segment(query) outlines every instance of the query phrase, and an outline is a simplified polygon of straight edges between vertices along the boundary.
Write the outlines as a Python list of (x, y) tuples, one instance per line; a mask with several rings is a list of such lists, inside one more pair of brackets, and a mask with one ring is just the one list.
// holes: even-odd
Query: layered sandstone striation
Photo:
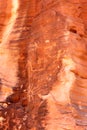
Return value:
[(87, 68), (87, 0), (21, 0), (4, 0), (0, 2), (0, 130), (66, 130), (86, 130), (87, 128), (87, 72), (86, 74)]

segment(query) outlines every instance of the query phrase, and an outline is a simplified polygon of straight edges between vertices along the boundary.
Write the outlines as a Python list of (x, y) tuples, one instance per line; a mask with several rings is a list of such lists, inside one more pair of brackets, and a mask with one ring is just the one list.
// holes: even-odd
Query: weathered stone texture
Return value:
[(66, 130), (87, 130), (87, 67), (87, 0), (4, 0), (2, 1), (0, 0), (0, 130)]

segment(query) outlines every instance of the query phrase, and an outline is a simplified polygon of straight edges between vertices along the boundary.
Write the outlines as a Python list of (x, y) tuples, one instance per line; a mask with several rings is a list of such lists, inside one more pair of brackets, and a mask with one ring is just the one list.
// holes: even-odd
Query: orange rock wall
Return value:
[(87, 112), (87, 91), (86, 87), (87, 83), (87, 72), (86, 74), (87, 66), (87, 55), (86, 57), (87, 49), (87, 4), (86, 0), (29, 0), (4, 0), (0, 2), (0, 129), (3, 130), (63, 130), (67, 129), (72, 130), (87, 130), (87, 118), (86, 120)]

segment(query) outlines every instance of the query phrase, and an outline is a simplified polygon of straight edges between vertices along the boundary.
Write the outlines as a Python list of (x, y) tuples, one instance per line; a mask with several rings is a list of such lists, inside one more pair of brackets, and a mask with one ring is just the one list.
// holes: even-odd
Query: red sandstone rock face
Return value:
[(0, 1), (0, 130), (66, 130), (87, 130), (87, 88), (86, 90), (87, 82), (87, 72), (86, 74), (87, 66), (87, 8), (87, 4), (86, 0), (56, 0), (21, 0), (14, 0), (16, 1), (8, 0)]

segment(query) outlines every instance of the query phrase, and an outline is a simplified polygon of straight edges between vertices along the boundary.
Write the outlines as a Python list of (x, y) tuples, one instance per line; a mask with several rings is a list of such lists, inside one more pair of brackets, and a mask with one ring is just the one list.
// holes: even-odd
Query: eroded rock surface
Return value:
[(4, 0), (0, 2), (0, 130), (87, 130), (87, 75), (86, 71), (87, 71), (87, 0), (21, 0)]

